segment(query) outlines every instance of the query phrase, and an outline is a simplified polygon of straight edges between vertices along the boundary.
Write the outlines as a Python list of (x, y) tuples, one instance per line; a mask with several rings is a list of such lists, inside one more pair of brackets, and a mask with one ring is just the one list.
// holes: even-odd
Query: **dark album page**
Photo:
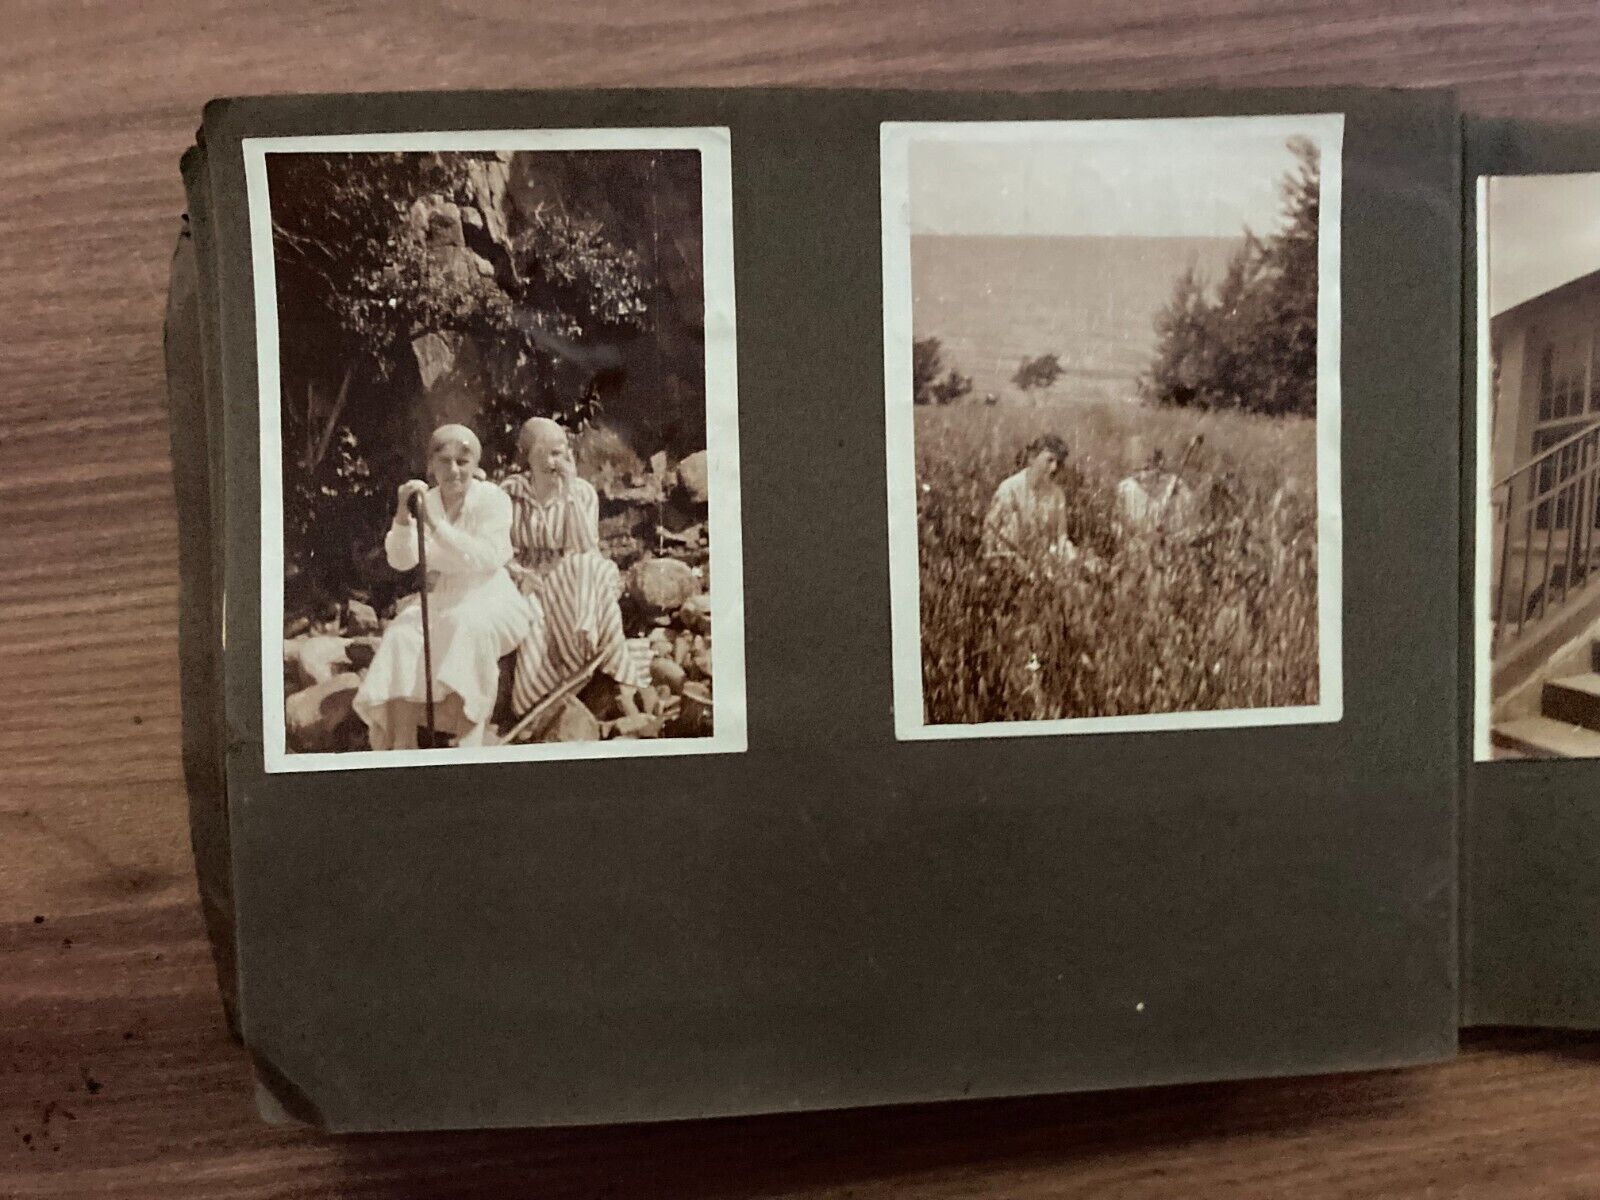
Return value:
[(617, 1122), (1362, 1069), (1444, 1058), (1455, 1047), (1460, 134), (1449, 96), (1355, 91), (969, 95), (901, 92), (632, 91), (276, 98), (214, 104), (203, 129), (215, 241), (225, 473), (227, 771), (242, 1034), (278, 1106), (338, 1130)]
[(1464, 607), (1472, 634), (1464, 650), (1472, 757), (1464, 802), (1465, 1023), (1600, 1027), (1600, 699), (1600, 404), (1600, 129), (1469, 121), (1466, 176), (1471, 258), (1464, 351), (1467, 446), (1463, 551), (1471, 565)]

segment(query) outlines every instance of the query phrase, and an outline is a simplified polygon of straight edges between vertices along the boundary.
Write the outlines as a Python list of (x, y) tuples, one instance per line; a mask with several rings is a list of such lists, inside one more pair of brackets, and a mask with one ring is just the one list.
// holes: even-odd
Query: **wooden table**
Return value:
[(0, 748), (0, 1196), (36, 1197), (851, 1196), (1600, 1196), (1600, 1038), (1515, 1031), (1473, 1035), (1454, 1064), (1396, 1073), (633, 1128), (332, 1139), (266, 1127), (255, 1119), (243, 1054), (226, 1038), (196, 904), (179, 767), (175, 639), (176, 554), (159, 347), (167, 265), (183, 204), (176, 166), (207, 98), (247, 92), (389, 88), (762, 83), (1116, 87), (1182, 83), (1459, 85), (1465, 103), (1483, 112), (1600, 119), (1600, 10), (1593, 0), (1155, 0), (960, 0), (682, 2), (633, 6), (616, 0), (429, 2), (7, 0), (0, 77), (0, 521), (0, 681), (7, 693)]

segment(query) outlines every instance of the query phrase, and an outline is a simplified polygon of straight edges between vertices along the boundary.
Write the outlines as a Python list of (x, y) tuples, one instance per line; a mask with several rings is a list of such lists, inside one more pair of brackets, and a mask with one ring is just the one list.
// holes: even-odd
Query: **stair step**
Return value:
[(1540, 709), (1542, 714), (1557, 721), (1600, 731), (1600, 673), (1589, 672), (1546, 681), (1542, 688)]
[(1532, 716), (1505, 722), (1491, 727), (1491, 739), (1495, 745), (1529, 757), (1600, 758), (1600, 732), (1565, 723), (1542, 716)]

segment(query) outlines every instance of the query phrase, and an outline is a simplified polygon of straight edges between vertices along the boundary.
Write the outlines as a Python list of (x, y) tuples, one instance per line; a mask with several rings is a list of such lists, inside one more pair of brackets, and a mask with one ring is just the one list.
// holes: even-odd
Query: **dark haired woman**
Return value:
[(1068, 513), (1064, 483), (1069, 447), (1061, 437), (1047, 433), (1030, 441), (1020, 457), (1021, 469), (998, 484), (984, 523), (983, 550), (985, 560), (995, 565), (1006, 563), (1030, 573), (1041, 567), (1072, 564), (1080, 555), (1067, 533)]

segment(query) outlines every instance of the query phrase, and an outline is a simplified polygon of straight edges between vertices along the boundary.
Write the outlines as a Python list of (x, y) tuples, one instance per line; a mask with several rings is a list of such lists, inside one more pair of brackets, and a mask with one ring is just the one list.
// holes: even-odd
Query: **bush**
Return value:
[(1013, 383), (1019, 390), (1026, 391), (1051, 387), (1064, 373), (1064, 369), (1061, 365), (1057, 356), (1053, 353), (1043, 355), (1030, 359), (1023, 359), (1012, 378)]
[(920, 405), (947, 405), (957, 402), (972, 392), (974, 380), (952, 368), (940, 376), (945, 369), (942, 356), (942, 346), (939, 339), (932, 337), (913, 341), (913, 403)]

